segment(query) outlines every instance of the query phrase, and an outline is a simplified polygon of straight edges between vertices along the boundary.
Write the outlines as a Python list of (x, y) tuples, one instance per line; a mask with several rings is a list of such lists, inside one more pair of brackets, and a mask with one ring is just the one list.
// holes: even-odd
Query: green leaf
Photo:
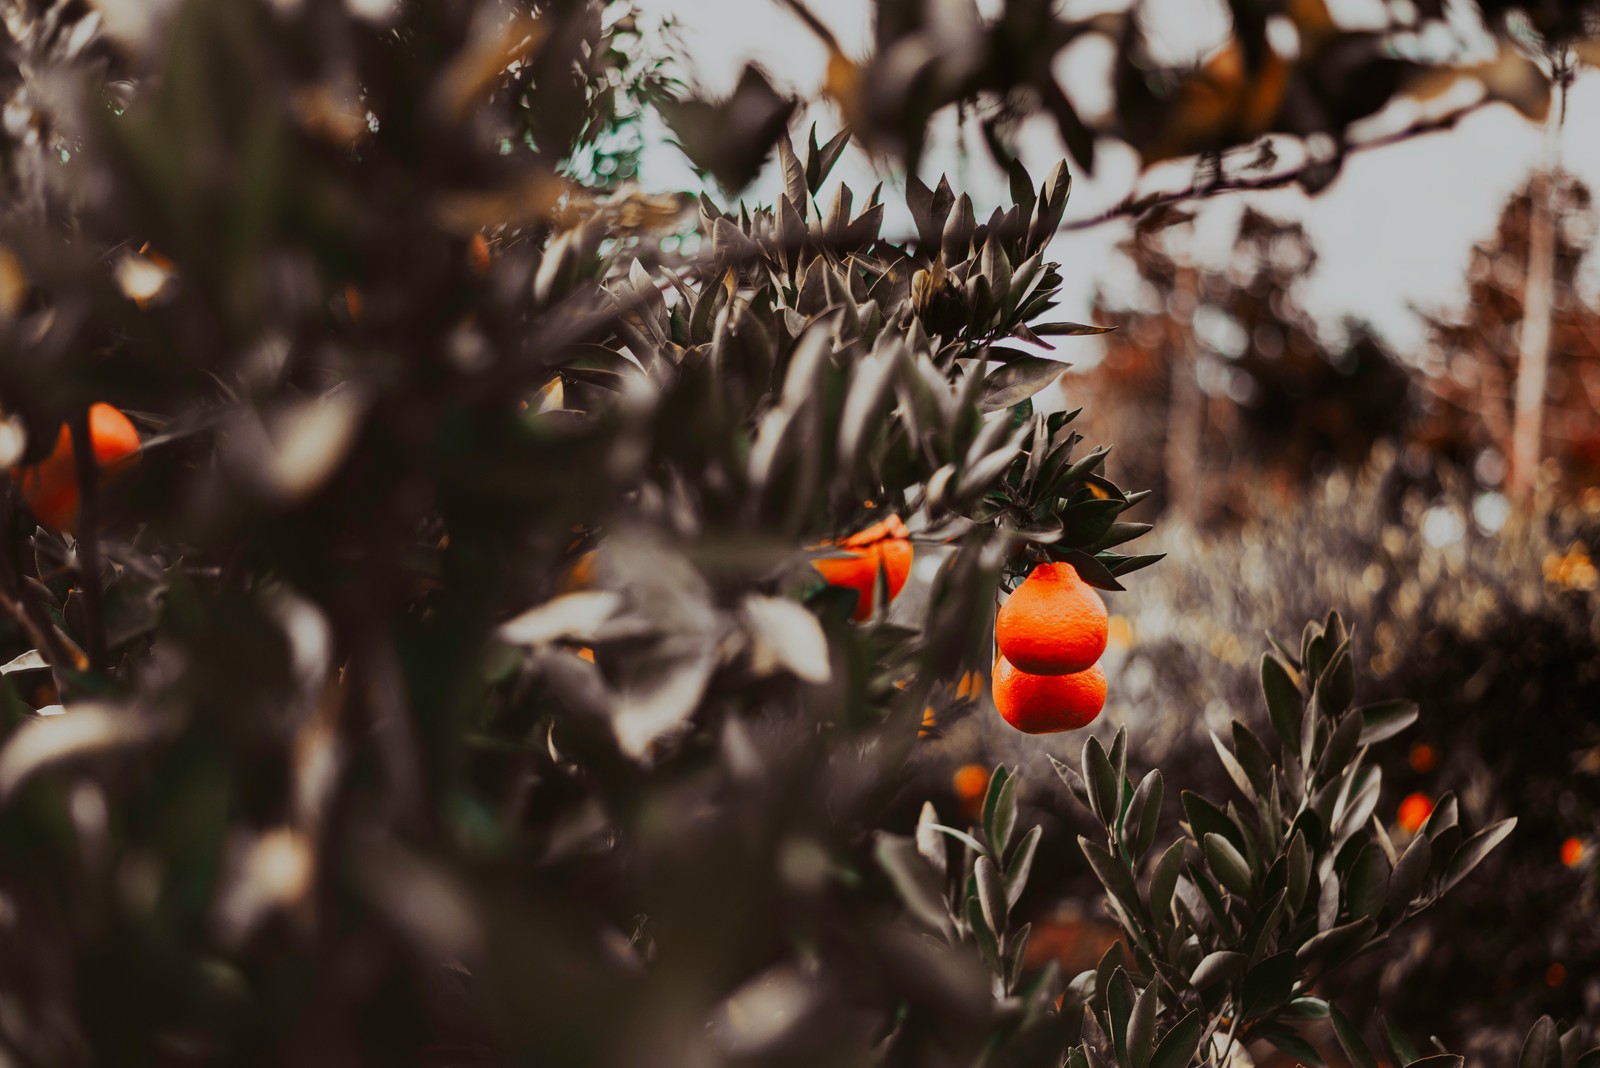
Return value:
[(1247, 954), (1235, 951), (1221, 950), (1210, 953), (1202, 959), (1191, 975), (1189, 981), (1195, 988), (1201, 990), (1234, 977), (1242, 973), (1248, 962)]
[(1252, 888), (1252, 873), (1246, 860), (1233, 845), (1217, 833), (1207, 833), (1203, 839), (1202, 848), (1209, 867), (1223, 887), (1242, 897), (1248, 897)]
[(1518, 819), (1511, 817), (1497, 822), (1481, 830), (1466, 840), (1452, 855), (1441, 882), (1441, 891), (1448, 891), (1458, 884), (1476, 867), (1514, 830)]
[(1287, 668), (1275, 657), (1269, 653), (1263, 655), (1261, 670), (1262, 683), (1271, 722), (1284, 748), (1285, 753), (1297, 753), (1301, 745), (1301, 733), (1300, 729), (1303, 707), (1301, 694), (1291, 677)]
[(1320, 962), (1330, 967), (1348, 959), (1361, 948), (1376, 929), (1376, 923), (1370, 919), (1362, 919), (1321, 932), (1307, 940), (1294, 955), (1302, 967), (1309, 968)]
[(998, 971), (1000, 964), (999, 944), (997, 934), (989, 927), (980, 900), (976, 897), (968, 899), (965, 909), (967, 924), (972, 933), (985, 961), (992, 970)]
[(1258, 1029), (1258, 1034), (1279, 1049), (1295, 1058), (1303, 1065), (1321, 1068), (1325, 1063), (1318, 1051), (1304, 1039), (1294, 1032), (1284, 1027), (1273, 1026)]
[(1126, 1038), (1128, 1023), (1132, 1013), (1135, 999), (1134, 987), (1125, 969), (1119, 967), (1113, 973), (1107, 992), (1107, 1015), (1111, 1028), (1112, 1041), (1119, 1063), (1127, 1063)]
[(1356, 754), (1359, 738), (1363, 728), (1363, 720), (1359, 716), (1352, 714), (1341, 719), (1326, 743), (1318, 763), (1318, 776), (1320, 780), (1330, 780), (1342, 772)]
[(1136, 999), (1127, 1023), (1126, 1040), (1127, 1057), (1133, 1068), (1148, 1068), (1153, 1052), (1158, 1003), (1158, 984), (1152, 982)]
[(992, 776), (984, 806), (985, 831), (995, 858), (1003, 858), (1017, 820), (1017, 778), (1001, 765)]
[(1418, 894), (1432, 865), (1431, 842), (1425, 834), (1416, 834), (1400, 857), (1390, 877), (1387, 899), (1391, 910), (1397, 919)]
[(1043, 336), (1079, 336), (1098, 335), (1113, 331), (1116, 327), (1100, 327), (1064, 321), (1053, 321), (1029, 325), (1030, 329), (1036, 334)]
[(1156, 865), (1149, 884), (1149, 909), (1159, 919), (1168, 918), (1172, 915), (1171, 903), (1185, 856), (1185, 842), (1181, 839), (1174, 842), (1166, 849)]
[(1295, 997), (1289, 1004), (1288, 1011), (1297, 1018), (1313, 1020), (1327, 1018), (1330, 1013), (1330, 1006), (1328, 1002), (1320, 998), (1312, 996)]
[(950, 836), (970, 847), (976, 855), (987, 855), (987, 848), (979, 841), (966, 833), (942, 824), (932, 823), (927, 825), (928, 830)]
[(1260, 739), (1243, 724), (1236, 720), (1232, 724), (1233, 749), (1236, 759), (1243, 768), (1256, 793), (1264, 797), (1269, 791), (1272, 781), (1272, 770), (1274, 762)]
[(1434, 1054), (1407, 1063), (1404, 1068), (1464, 1068), (1465, 1060), (1463, 1056), (1452, 1054)]
[(1014, 906), (1024, 891), (1043, 831), (1042, 827), (1034, 826), (1022, 838), (1008, 866), (1005, 881), (1007, 906)]
[(986, 413), (1001, 411), (1031, 397), (1052, 384), (1068, 367), (1066, 363), (1041, 357), (1031, 356), (1011, 361), (985, 377), (979, 402), (979, 410)]
[(1254, 803), (1257, 798), (1255, 786), (1243, 765), (1225, 745), (1215, 731), (1209, 732), (1215, 750), (1229, 777), (1247, 800)]
[[(1158, 826), (1164, 791), (1164, 781), (1159, 769), (1150, 771), (1135, 790), (1129, 803), (1124, 823), (1123, 839), (1136, 863), (1151, 849)], [(1131, 843), (1127, 834), (1131, 828), (1132, 834)]]
[(1337, 1038), (1351, 1064), (1351, 1068), (1378, 1068), (1376, 1059), (1357, 1030), (1337, 1006), (1330, 1006), (1330, 1017)]
[(979, 899), (985, 919), (990, 929), (998, 935), (1006, 930), (1009, 910), (1004, 885), (991, 859), (986, 856), (977, 858), (974, 869)]
[(1199, 1050), (1202, 1037), (1202, 1023), (1199, 1011), (1191, 1011), (1169, 1030), (1159, 1043), (1149, 1063), (1148, 1068), (1188, 1068)]
[(1291, 840), (1286, 854), (1287, 858), (1286, 899), (1290, 907), (1292, 915), (1297, 915), (1304, 904), (1309, 885), (1311, 870), (1311, 860), (1310, 851), (1301, 832), (1296, 831)]
[(1192, 833), (1197, 841), (1203, 841), (1205, 835), (1211, 833), (1219, 834), (1242, 854), (1246, 849), (1244, 834), (1240, 828), (1221, 810), (1204, 797), (1192, 791), (1182, 791), (1180, 796), (1182, 805)]
[(1083, 748), (1081, 759), (1083, 777), (1087, 785), (1092, 809), (1103, 825), (1110, 827), (1120, 815), (1118, 805), (1119, 785), (1115, 771), (1099, 739), (1091, 736)]
[(1090, 800), (1087, 785), (1078, 772), (1058, 759), (1053, 755), (1047, 754), (1049, 761), (1064, 785), (1068, 788), (1069, 792), (1079, 803), (1092, 810), (1092, 804)]
[(1363, 723), (1359, 739), (1360, 746), (1369, 746), (1397, 735), (1413, 724), (1420, 714), (1416, 702), (1405, 700), (1394, 700), (1367, 705), (1357, 710)]
[(1241, 987), (1241, 999), (1242, 1011), (1248, 1014), (1254, 1014), (1283, 1002), (1291, 996), (1297, 972), (1296, 955), (1292, 952), (1283, 952), (1268, 958), (1249, 970), (1246, 974)]
[(1378, 846), (1369, 842), (1361, 851), (1347, 876), (1344, 887), (1350, 914), (1356, 918), (1375, 918), (1386, 904), (1390, 873), (1387, 858)]
[(878, 863), (888, 876), (900, 897), (915, 917), (937, 930), (946, 931), (950, 930), (950, 918), (938, 876), (930, 864), (918, 852), (913, 840), (896, 835), (878, 832), (875, 854)]
[(1105, 849), (1084, 837), (1079, 835), (1079, 845), (1096, 876), (1109, 892), (1131, 910), (1136, 910), (1140, 904), (1136, 884), (1131, 873)]
[(1561, 1052), (1559, 1036), (1554, 1020), (1548, 1015), (1541, 1017), (1530, 1030), (1520, 1051), (1517, 1068), (1561, 1068)]
[(1330, 715), (1340, 715), (1348, 709), (1354, 696), (1355, 684), (1355, 672), (1348, 642), (1344, 642), (1335, 653), (1325, 669), (1318, 683), (1319, 696), (1323, 710)]

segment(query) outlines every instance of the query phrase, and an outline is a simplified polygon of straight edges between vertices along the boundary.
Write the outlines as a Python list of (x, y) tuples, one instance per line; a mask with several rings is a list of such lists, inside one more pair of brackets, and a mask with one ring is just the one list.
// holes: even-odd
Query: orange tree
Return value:
[[(1125, 744), (1087, 747), (1082, 788), (1105, 835), (1083, 849), (1127, 932), (1126, 959), (1073, 979), (1022, 970), (1026, 932), (1009, 921), (1042, 836), (1016, 832), (1015, 777), (994, 775), (976, 834), (926, 820), (913, 839), (880, 833), (928, 705), (957, 699), (959, 677), (989, 668), (996, 592), (1047, 559), (1103, 589), (1153, 560), (1122, 549), (1145, 530), (1063, 413), (1034, 412), (1031, 399), (1060, 369), (1035, 343), (1092, 329), (1048, 318), (1059, 279), (1045, 253), (1067, 207), (1065, 166), (1038, 185), (1013, 161), (1011, 202), (982, 217), (969, 197), (909, 181), (915, 236), (884, 237), (882, 201), (822, 188), (848, 137), (793, 150), (786, 103), (752, 74), (729, 104), (680, 99), (666, 108), (687, 144), (736, 185), (776, 146), (786, 193), (767, 209), (597, 191), (574, 180), (619, 118), (618, 91), (649, 97), (664, 84), (634, 65), (627, 13), (590, 2), (192, 1), (15, 11), (0, 261), (0, 377), (7, 467), (21, 468), (0, 504), (0, 605), (8, 622), (0, 771), (0, 1046), (28, 1064), (1099, 1064), (1181, 1066), (1263, 1039), (1303, 1050), (1292, 1020), (1324, 1010), (1313, 984), (1465, 876), (1510, 825), (1465, 834), (1444, 806), (1404, 854), (1365, 825), (1380, 784), (1360, 761), (1362, 745), (1405, 725), (1405, 708), (1349, 709), (1354, 682), (1342, 624), (1317, 627), (1265, 677), (1280, 755), (1236, 743), (1246, 815), (1186, 797), (1189, 832), (1146, 873), (1161, 780), (1124, 781)], [(1017, 87), (980, 78), (878, 85), (895, 64), (836, 60), (832, 88), (871, 146), (923, 122), (923, 105)], [(827, 585), (813, 563), (874, 524), (930, 561), (914, 608), (886, 569), (866, 591)], [(77, 480), (72, 532), (29, 510), (28, 479), (58, 448), (65, 425)], [(96, 404), (125, 410), (141, 434), (140, 462), (97, 471)], [(933, 54), (1054, 23), (1042, 5), (1017, 3), (977, 35), (935, 35)], [(1544, 1020), (1528, 1039), (1526, 1065), (1574, 1064), (1580, 1035)], [(880, 49), (929, 30), (902, 3), (882, 3)], [(1371, 1063), (1359, 1025), (1337, 1025), (1352, 1059)]]

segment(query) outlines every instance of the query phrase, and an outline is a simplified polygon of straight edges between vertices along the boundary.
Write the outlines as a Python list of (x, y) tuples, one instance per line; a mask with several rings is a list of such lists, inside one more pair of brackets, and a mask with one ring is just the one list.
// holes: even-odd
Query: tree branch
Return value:
[[(1202, 200), (1229, 193), (1273, 190), (1295, 184), (1316, 168), (1326, 165), (1326, 161), (1308, 161), (1291, 168), (1259, 176), (1214, 177), (1204, 181), (1197, 181), (1179, 190), (1128, 197), (1117, 205), (1099, 214), (1062, 222), (1057, 232), (1072, 232), (1090, 229), (1123, 218), (1136, 218), (1157, 209), (1191, 201)], [(1426, 120), (1382, 136), (1346, 146), (1343, 155), (1348, 156), (1401, 143), (1429, 134), (1451, 130), (1465, 117), (1493, 102), (1485, 99), (1434, 119)]]

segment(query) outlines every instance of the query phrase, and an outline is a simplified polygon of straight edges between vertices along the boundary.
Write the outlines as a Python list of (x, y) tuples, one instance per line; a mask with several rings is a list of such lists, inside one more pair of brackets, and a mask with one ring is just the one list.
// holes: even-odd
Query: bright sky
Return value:
[[(1504, 201), (1540, 158), (1543, 132), (1503, 104), (1466, 117), (1455, 130), (1352, 156), (1335, 184), (1313, 199), (1294, 189), (1222, 197), (1198, 206), (1196, 248), (1205, 259), (1224, 259), (1238, 213), (1248, 202), (1275, 215), (1303, 218), (1319, 250), (1319, 264), (1302, 288), (1302, 299), (1312, 312), (1331, 324), (1346, 315), (1369, 320), (1402, 351), (1418, 345), (1423, 334), (1411, 308), (1456, 309), (1464, 298), (1464, 274), (1473, 245), (1489, 236)], [(677, 20), (687, 70), (711, 93), (727, 92), (746, 61), (757, 61), (780, 85), (813, 99), (826, 61), (823, 49), (775, 0), (640, 0), (645, 13)], [(1051, 252), (1064, 265), (1063, 317), (1087, 317), (1097, 284), (1116, 285), (1119, 272), (1111, 249), (1127, 232), (1125, 223), (1114, 223), (1059, 238)], [(1190, 174), (1180, 166), (1140, 177), (1132, 154), (1113, 142), (1102, 142), (1096, 175), (1075, 174), (1068, 219), (1093, 215), (1121, 201), (1136, 184), (1141, 191), (1185, 186)], [(971, 192), (982, 216), (1005, 199), (1006, 184), (975, 135), (964, 164), (958, 151), (953, 114), (935, 130), (920, 171), (930, 185), (945, 170), (958, 191)], [(1574, 84), (1560, 150), (1565, 167), (1600, 190), (1600, 74), (1590, 71)], [(910, 224), (903, 210), (903, 177), (876, 173), (862, 156), (850, 152), (834, 173), (856, 189), (858, 205), (877, 181), (885, 181), (889, 213), (885, 233), (904, 233)], [(870, 5), (860, 0), (810, 0), (810, 7), (836, 32), (847, 51), (864, 52), (870, 29)], [(1101, 73), (1108, 56), (1069, 52), (1057, 69), (1069, 90), (1085, 109), (1108, 105)], [(696, 188), (698, 183), (676, 150), (662, 144), (647, 151), (642, 179), (651, 188)], [(1038, 181), (1065, 154), (1050, 122), (1042, 119), (1020, 138), (1023, 160)], [(770, 169), (745, 195), (751, 201), (771, 202), (780, 189)], [(1150, 5), (1153, 23), (1162, 25), (1160, 8), (1195, 15), (1198, 0), (1157, 0)], [(1078, 364), (1092, 360), (1090, 339), (1071, 339), (1065, 357)], [(840, 125), (831, 109), (822, 104), (812, 112), (825, 137)], [(1185, 31), (1201, 37), (1216, 30), (1173, 11)], [(1360, 18), (1371, 0), (1346, 0), (1335, 12)]]

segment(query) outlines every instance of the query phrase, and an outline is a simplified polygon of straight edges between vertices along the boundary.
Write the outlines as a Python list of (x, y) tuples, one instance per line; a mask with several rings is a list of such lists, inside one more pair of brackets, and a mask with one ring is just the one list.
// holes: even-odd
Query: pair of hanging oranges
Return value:
[[(1104, 602), (1069, 563), (1040, 563), (1001, 607), (996, 620), (997, 657), (991, 676), (992, 697), (1002, 718), (1015, 729), (1032, 734), (1052, 733), (1085, 727), (1099, 715), (1106, 698), (1106, 677), (1097, 664), (1107, 645), (1109, 617)], [(817, 560), (813, 565), (831, 585), (856, 590), (858, 597), (854, 617), (858, 622), (872, 616), (880, 569), (890, 599), (904, 586), (914, 556), (908, 531), (898, 516), (892, 515), (840, 543), (841, 556)]]

